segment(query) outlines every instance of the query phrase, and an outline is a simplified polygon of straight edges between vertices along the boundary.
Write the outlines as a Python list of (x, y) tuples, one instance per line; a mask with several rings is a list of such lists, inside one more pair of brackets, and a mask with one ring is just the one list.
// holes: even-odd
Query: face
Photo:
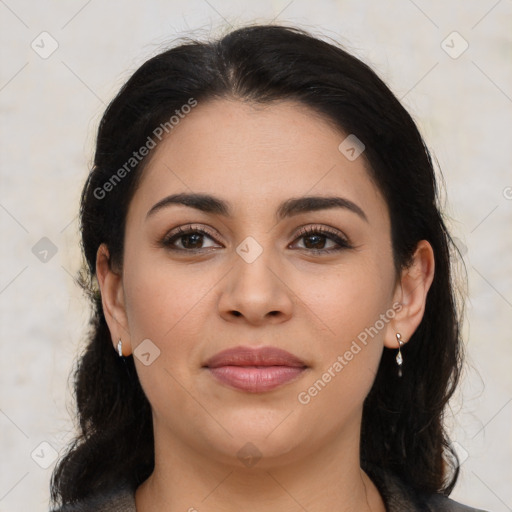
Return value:
[[(362, 156), (350, 161), (337, 147), (347, 136), (303, 105), (285, 101), (262, 107), (236, 101), (218, 100), (198, 105), (155, 150), (129, 207), (126, 224), (124, 263), (122, 272), (123, 344), (132, 352), (141, 383), (153, 409), (155, 436), (229, 462), (250, 442), (263, 457), (261, 465), (290, 461), (318, 450), (334, 439), (357, 440), (363, 402), (375, 378), (385, 338), (389, 337), (396, 306), (397, 279), (393, 263), (389, 216), (385, 201), (370, 178)], [(270, 355), (259, 370), (245, 362), (240, 369), (225, 361), (217, 369), (207, 363), (218, 352), (242, 346), (242, 359), (255, 348), (272, 347), (289, 352), (295, 359), (287, 363)], [(176, 194), (209, 195), (218, 200), (186, 205), (164, 199)], [(328, 204), (304, 198), (340, 198)]]

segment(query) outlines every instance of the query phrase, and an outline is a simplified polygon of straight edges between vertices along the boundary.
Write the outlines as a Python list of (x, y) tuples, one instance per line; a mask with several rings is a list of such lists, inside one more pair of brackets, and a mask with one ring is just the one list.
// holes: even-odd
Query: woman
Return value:
[(443, 411), (458, 382), (461, 358), (460, 331), (450, 267), (451, 241), (438, 208), (435, 176), (430, 156), (411, 117), (372, 70), (342, 49), (294, 28), (259, 25), (238, 29), (211, 43), (188, 41), (147, 61), (132, 76), (106, 110), (99, 128), (94, 164), (82, 194), (81, 231), (87, 270), (82, 280), (95, 306), (89, 343), (77, 366), (75, 386), (80, 434), (53, 473), (52, 498), (59, 510), (180, 511), (403, 511), (473, 510), (447, 498), (458, 477), (458, 465), (442, 423)]

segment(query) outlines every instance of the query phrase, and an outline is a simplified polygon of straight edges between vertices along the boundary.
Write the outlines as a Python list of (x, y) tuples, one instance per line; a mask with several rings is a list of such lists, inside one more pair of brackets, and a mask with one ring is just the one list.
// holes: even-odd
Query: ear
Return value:
[(109, 252), (107, 246), (103, 242), (98, 249), (96, 260), (96, 274), (101, 292), (103, 311), (111, 334), (112, 342), (117, 353), (117, 348), (118, 340), (122, 339), (122, 351), (124, 356), (131, 355), (132, 349), (125, 305), (123, 283), (121, 274), (115, 272), (112, 268)]
[(409, 265), (403, 269), (397, 283), (394, 295), (394, 301), (402, 306), (390, 323), (385, 336), (384, 345), (389, 348), (398, 348), (396, 333), (400, 333), (402, 340), (407, 343), (418, 327), (423, 317), (425, 309), (427, 294), (433, 281), (435, 264), (433, 249), (427, 240), (421, 240), (417, 245), (415, 252)]

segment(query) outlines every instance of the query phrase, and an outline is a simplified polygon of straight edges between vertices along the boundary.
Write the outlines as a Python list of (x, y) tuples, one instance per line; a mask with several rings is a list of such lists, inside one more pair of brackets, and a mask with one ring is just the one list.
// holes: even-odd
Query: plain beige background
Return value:
[(512, 129), (512, 4), (511, 0), (433, 1), (414, 0), (368, 1), (262, 0), (258, 2), (209, 0), (176, 1), (154, 0), (147, 2), (86, 0), (65, 2), (0, 0), (0, 160), (1, 164), (0, 223), (2, 231), (0, 285), (1, 326), (0, 389), (1, 466), (0, 481), (0, 512), (48, 510), (48, 485), (55, 457), (72, 435), (71, 402), (68, 380), (75, 356), (81, 348), (88, 317), (87, 303), (72, 280), (80, 264), (76, 216), (80, 190), (91, 162), (95, 132), (100, 117), (108, 102), (138, 65), (178, 37), (190, 33), (199, 38), (248, 21), (291, 23), (335, 39), (372, 66), (409, 109), (443, 170), (447, 194), (446, 216), (463, 254), (469, 280), (465, 331), (468, 359), (463, 385), (447, 418), (462, 461), (460, 479), (452, 498), (493, 512), (512, 511), (512, 382), (511, 320), (512, 316), (512, 184), (510, 136)]

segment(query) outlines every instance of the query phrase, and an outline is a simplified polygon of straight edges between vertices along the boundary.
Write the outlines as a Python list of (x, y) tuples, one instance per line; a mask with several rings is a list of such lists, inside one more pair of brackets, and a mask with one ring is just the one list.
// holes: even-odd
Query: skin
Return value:
[[(126, 225), (123, 269), (110, 268), (108, 248), (102, 244), (97, 253), (97, 275), (114, 348), (121, 337), (125, 357), (131, 354), (143, 340), (150, 339), (161, 353), (148, 367), (134, 356), (138, 376), (152, 407), (155, 438), (155, 471), (136, 491), (137, 511), (240, 511), (385, 511), (382, 499), (374, 484), (359, 466), (359, 436), (363, 401), (372, 385), (383, 349), (397, 349), (397, 331), (406, 343), (421, 321), (434, 270), (432, 247), (424, 240), (419, 243), (410, 266), (397, 275), (393, 262), (388, 209), (384, 199), (369, 176), (363, 155), (351, 162), (337, 148), (346, 136), (306, 107), (288, 100), (266, 106), (225, 99), (199, 104), (154, 151), (129, 208)], [(269, 392), (249, 394), (217, 382), (202, 365), (216, 352), (239, 345), (281, 347), (305, 361), (309, 368), (297, 379)], [(309, 389), (366, 328), (374, 325), (381, 315), (393, 309), (393, 303), (401, 308), (379, 331), (307, 405), (299, 403), (298, 394)], [(345, 207), (306, 212), (278, 221), (275, 214), (282, 201), (307, 195), (336, 195), (352, 201), (364, 211), (367, 221)], [(181, 192), (207, 193), (231, 203), (232, 216), (226, 217), (180, 205), (167, 206), (147, 217), (148, 211), (165, 196)], [(310, 248), (334, 248), (338, 243), (327, 237), (296, 236), (301, 226), (328, 228), (349, 239), (352, 247), (329, 253), (316, 253)], [(173, 251), (160, 243), (168, 233), (192, 223), (214, 234), (192, 242), (187, 236), (174, 239), (174, 246), (201, 249)], [(235, 250), (249, 236), (257, 241), (263, 252), (249, 264)], [(262, 457), (249, 468), (236, 454), (249, 441)]]

